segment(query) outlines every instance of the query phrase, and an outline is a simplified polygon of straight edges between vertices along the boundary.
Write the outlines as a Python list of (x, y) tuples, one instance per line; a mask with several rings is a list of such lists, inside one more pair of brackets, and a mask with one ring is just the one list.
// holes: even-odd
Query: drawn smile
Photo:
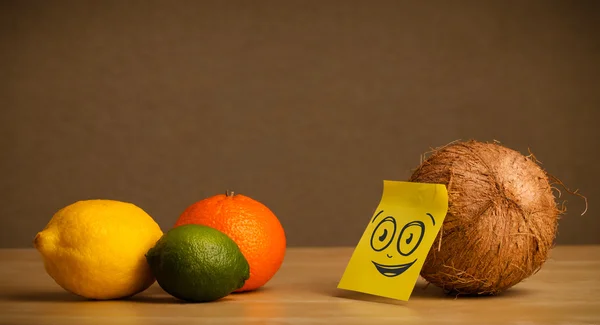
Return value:
[(392, 265), (384, 265), (377, 263), (373, 261), (372, 262), (378, 271), (383, 275), (387, 277), (394, 277), (399, 275), (403, 273), (404, 272), (416, 262), (416, 258), (415, 260), (411, 262), (406, 264)]

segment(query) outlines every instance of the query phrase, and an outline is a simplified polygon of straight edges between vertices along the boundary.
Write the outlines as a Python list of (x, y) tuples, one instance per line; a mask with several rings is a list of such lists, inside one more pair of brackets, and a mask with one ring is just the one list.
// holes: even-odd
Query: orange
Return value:
[(283, 262), (286, 249), (286, 238), (284, 230), (276, 215), (266, 206), (260, 202), (247, 196), (228, 192), (203, 199), (192, 204), (181, 214), (175, 224), (176, 227), (188, 224), (197, 224), (212, 227), (228, 235), (239, 247), (250, 266), (250, 276), (243, 286), (234, 292), (252, 291), (263, 286), (276, 274)]

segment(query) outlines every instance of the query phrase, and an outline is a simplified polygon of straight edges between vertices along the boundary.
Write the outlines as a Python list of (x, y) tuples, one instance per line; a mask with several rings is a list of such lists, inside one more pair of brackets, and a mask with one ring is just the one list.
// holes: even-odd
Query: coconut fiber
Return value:
[(532, 155), (527, 156), (496, 143), (486, 143), (475, 141), (453, 143), (435, 150), (414, 172), (409, 180), (416, 182), (446, 184), (448, 190), (449, 200), (448, 211), (443, 225), (427, 257), (420, 275), (430, 283), (442, 288), (450, 293), (463, 294), (497, 294), (511, 287), (537, 272), (546, 260), (554, 241), (560, 212), (557, 207), (548, 176)]

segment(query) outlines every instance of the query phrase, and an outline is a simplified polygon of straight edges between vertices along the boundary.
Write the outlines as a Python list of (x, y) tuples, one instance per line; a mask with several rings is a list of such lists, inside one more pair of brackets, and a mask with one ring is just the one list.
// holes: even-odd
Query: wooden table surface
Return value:
[(420, 280), (409, 302), (399, 301), (337, 289), (337, 283), (352, 252), (352, 248), (289, 248), (284, 264), (277, 275), (261, 290), (252, 293), (234, 294), (215, 302), (200, 304), (182, 303), (163, 292), (156, 284), (144, 292), (128, 300), (114, 301), (87, 301), (66, 292), (56, 285), (45, 272), (37, 252), (31, 249), (11, 250), (0, 250), (0, 324), (180, 324), (403, 324), (521, 324), (600, 325), (600, 246), (584, 246), (580, 247), (558, 246), (552, 252), (551, 258), (538, 273), (499, 296), (470, 298), (447, 296), (439, 289)]

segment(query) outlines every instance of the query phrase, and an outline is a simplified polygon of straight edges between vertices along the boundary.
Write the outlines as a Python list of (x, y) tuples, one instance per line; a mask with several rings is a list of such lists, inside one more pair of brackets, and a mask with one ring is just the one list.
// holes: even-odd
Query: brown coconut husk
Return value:
[(542, 169), (533, 155), (525, 156), (498, 143), (485, 143), (471, 140), (463, 142), (456, 142), (437, 149), (413, 172), (410, 181), (416, 182), (446, 184), (448, 190), (449, 200), (448, 212), (442, 227), (423, 265), (421, 276), (427, 281), (451, 293), (462, 294), (496, 294), (504, 291), (537, 272), (546, 260), (555, 240), (559, 216), (565, 211), (558, 208), (550, 180), (550, 176)]

